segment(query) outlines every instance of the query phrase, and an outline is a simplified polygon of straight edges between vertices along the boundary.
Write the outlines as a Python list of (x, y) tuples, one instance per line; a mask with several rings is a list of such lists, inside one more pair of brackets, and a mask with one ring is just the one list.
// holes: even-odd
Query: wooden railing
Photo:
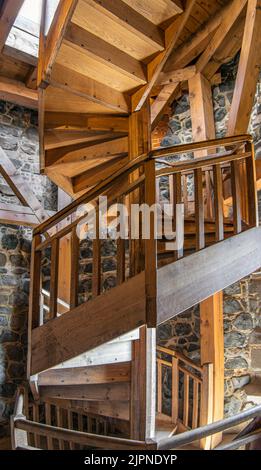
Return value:
[(178, 425), (178, 432), (182, 432), (189, 429), (195, 429), (201, 426), (212, 422), (213, 376), (213, 364), (198, 365), (188, 358), (179, 352), (161, 346), (157, 346), (157, 409), (158, 413), (168, 414), (164, 409), (165, 400), (163, 386), (164, 379), (167, 380), (167, 374), (170, 374), (169, 379), (171, 382), (171, 419), (173, 423)]
[(117, 437), (119, 424), (115, 424), (108, 418), (93, 416), (69, 408), (65, 409), (59, 406), (47, 402), (42, 404), (34, 403), (28, 405), (28, 399), (26, 391), (22, 386), (17, 391), (14, 413), (11, 419), (11, 430), (12, 446), (13, 450), (81, 450), (91, 448), (116, 449), (120, 450), (129, 449), (135, 450), (148, 449), (156, 449), (156, 444), (152, 441), (139, 441), (127, 439), (121, 432), (122, 437)]
[[(166, 202), (173, 202), (175, 208), (177, 204), (184, 204), (186, 216), (190, 216), (185, 222), (185, 247), (178, 250), (173, 249), (173, 254), (166, 262), (171, 262), (189, 254), (194, 250), (198, 250), (252, 227), (257, 224), (257, 208), (255, 178), (254, 152), (251, 137), (247, 136), (235, 137), (154, 150), (148, 155), (142, 155), (133, 160), (45, 222), (38, 226), (34, 231), (32, 248), (30, 309), (29, 322), (29, 349), (31, 330), (54, 318), (61, 313), (63, 299), (59, 291), (59, 261), (60, 243), (66, 236), (71, 242), (70, 270), (63, 275), (69, 276), (68, 287), (70, 300), (67, 311), (72, 310), (81, 302), (93, 299), (104, 292), (101, 265), (102, 250), (107, 242), (98, 237), (87, 242), (91, 265), (90, 282), (86, 283), (83, 295), (79, 295), (80, 264), (82, 245), (78, 238), (77, 227), (84, 222), (85, 214), (81, 215), (77, 212), (81, 206), (91, 202), (96, 209), (96, 234), (99, 234), (98, 197), (106, 195), (108, 199), (108, 210), (116, 203), (125, 203), (128, 208), (131, 203), (152, 205), (158, 202), (162, 204), (160, 193), (156, 191), (156, 187), (160, 187), (164, 178), (168, 180), (165, 190), (169, 195)], [(127, 239), (118, 238), (114, 243), (114, 257), (116, 261), (113, 286), (120, 285), (140, 272), (145, 271), (147, 318), (148, 326), (156, 327), (156, 280), (157, 262), (162, 254), (157, 245), (154, 233), (154, 213), (150, 213), (151, 226), (149, 237), (143, 240), (140, 235), (136, 240), (131, 237), (132, 222), (129, 217), (129, 233)], [(223, 213), (223, 187), (227, 171), (231, 172), (232, 202), (233, 210), (230, 219), (225, 219)], [(42, 284), (43, 259), (48, 264), (49, 274), (48, 286)], [(47, 309), (41, 310), (41, 299), (42, 288), (49, 292)], [(204, 183), (206, 171), (210, 173), (210, 178), (213, 184), (212, 188), (207, 195)], [(209, 203), (209, 198), (214, 208), (214, 213), (211, 219), (205, 218), (205, 208)], [(187, 155), (187, 161), (171, 162), (164, 158), (176, 155)], [(194, 201), (188, 201), (186, 180), (192, 179), (189, 183), (194, 190)], [(207, 157), (192, 159), (192, 154), (200, 150), (206, 150)], [(147, 221), (140, 217), (139, 228), (141, 233)], [(172, 221), (175, 230), (177, 223), (175, 213)], [(110, 216), (110, 221), (115, 220), (115, 215)], [(186, 228), (187, 223), (193, 224)]]

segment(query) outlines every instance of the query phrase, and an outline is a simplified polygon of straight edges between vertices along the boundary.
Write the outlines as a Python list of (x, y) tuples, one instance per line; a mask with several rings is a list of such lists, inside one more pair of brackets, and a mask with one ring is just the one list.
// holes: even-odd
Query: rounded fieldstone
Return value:
[(12, 361), (16, 361), (19, 362), (23, 360), (24, 354), (24, 350), (22, 346), (18, 344), (10, 344), (5, 346), (5, 348), (8, 359)]
[(166, 340), (172, 337), (172, 331), (171, 324), (169, 323), (168, 323), (160, 325), (157, 329), (157, 339), (160, 340)]
[(17, 280), (16, 276), (7, 274), (4, 274), (0, 276), (0, 286), (5, 286), (12, 287), (17, 285)]
[(0, 315), (0, 327), (4, 327), (8, 325), (8, 318), (4, 315)]
[(21, 146), (21, 150), (28, 155), (34, 155), (36, 152), (36, 146), (28, 141), (29, 142), (23, 142)]
[(232, 380), (233, 385), (234, 389), (234, 390), (238, 390), (238, 389), (242, 388), (248, 384), (249, 384), (250, 380), (250, 375), (243, 375), (245, 376), (237, 377), (233, 377)]
[(192, 329), (190, 325), (186, 323), (177, 323), (175, 326), (175, 332), (177, 336), (188, 336), (192, 331)]
[(106, 290), (110, 289), (116, 286), (116, 278), (113, 276), (109, 276), (107, 277), (106, 277), (103, 283), (103, 289)]
[(80, 281), (79, 286), (79, 291), (78, 289), (79, 294), (87, 292), (90, 292), (92, 289), (92, 283), (91, 279), (86, 279), (88, 280)]
[(17, 307), (27, 306), (28, 304), (28, 296), (25, 292), (21, 291), (17, 291), (12, 294), (9, 299), (9, 303), (14, 306)]
[(5, 254), (4, 253), (0, 253), (0, 266), (5, 266), (6, 262), (7, 262), (7, 258)]
[(2, 238), (2, 242), (1, 242), (3, 249), (12, 250), (13, 250), (17, 247), (18, 243), (18, 238), (16, 235), (12, 234), (5, 234)]
[(169, 126), (173, 132), (177, 132), (177, 131), (181, 130), (181, 125), (179, 121), (175, 120), (170, 120), (169, 125)]
[(233, 383), (231, 379), (227, 379), (226, 381), (225, 379), (224, 386), (224, 391), (225, 397), (231, 396), (233, 394), (234, 390)]
[(25, 314), (23, 315), (13, 315), (11, 318), (10, 324), (11, 330), (13, 330), (18, 332), (22, 330), (25, 326), (26, 322), (26, 316)]
[(25, 374), (25, 367), (23, 364), (14, 362), (15, 363), (11, 363), (8, 368), (8, 373), (9, 377), (11, 377), (15, 379), (19, 378), (23, 378)]
[(227, 111), (225, 109), (221, 108), (220, 108), (215, 111), (215, 121), (218, 122), (222, 121), (226, 116), (227, 115)]
[(116, 269), (116, 260), (113, 258), (102, 259), (102, 271), (105, 272), (115, 271)]
[(228, 359), (225, 363), (225, 368), (228, 369), (236, 370), (237, 369), (248, 369), (248, 365), (247, 360), (242, 357), (239, 356)]
[(1, 385), (0, 386), (0, 394), (2, 397), (11, 398), (13, 397), (16, 392), (17, 386), (16, 384), (12, 383), (5, 383)]
[(237, 332), (231, 331), (233, 332), (226, 333), (224, 336), (224, 344), (225, 348), (236, 347), (240, 348), (244, 346), (246, 341), (246, 336), (238, 332)]
[(17, 342), (19, 339), (19, 335), (11, 331), (5, 330), (3, 330), (0, 336), (0, 343), (2, 343)]
[(253, 320), (250, 314), (246, 313), (241, 313), (243, 314), (238, 315), (234, 321), (233, 322), (234, 327), (241, 330), (249, 330), (253, 328)]
[(29, 254), (31, 251), (31, 242), (28, 240), (24, 239), (20, 239), (20, 246), (19, 244), (21, 251), (22, 251)]
[(233, 299), (225, 299), (224, 306), (224, 313), (227, 314), (231, 314), (239, 312), (242, 310), (242, 306), (241, 305), (237, 300)]
[(101, 256), (105, 257), (106, 256), (112, 256), (116, 255), (117, 249), (117, 247), (115, 241), (111, 240), (103, 240), (101, 243)]
[(241, 293), (241, 289), (240, 282), (238, 282), (224, 289), (224, 293), (225, 295), (229, 295), (233, 296), (234, 295), (239, 294)]
[(10, 258), (11, 264), (16, 267), (26, 267), (26, 262), (23, 256), (19, 254), (14, 254), (16, 255), (11, 255)]
[(233, 396), (229, 398), (225, 398), (224, 411), (226, 417), (233, 416), (238, 413), (240, 412), (242, 405), (242, 401), (237, 398)]
[(198, 344), (190, 343), (192, 344), (188, 344), (187, 349), (188, 352), (193, 352), (199, 350), (199, 344)]
[(30, 288), (30, 280), (25, 278), (25, 279), (22, 280), (22, 290), (27, 294), (29, 294)]

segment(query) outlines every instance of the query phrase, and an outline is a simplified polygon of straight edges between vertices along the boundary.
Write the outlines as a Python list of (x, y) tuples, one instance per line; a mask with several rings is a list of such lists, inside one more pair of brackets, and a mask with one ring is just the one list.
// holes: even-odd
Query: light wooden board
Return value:
[(153, 23), (158, 25), (182, 12), (183, 10), (181, 1), (163, 0), (123, 0), (125, 3), (137, 11), (142, 15)]

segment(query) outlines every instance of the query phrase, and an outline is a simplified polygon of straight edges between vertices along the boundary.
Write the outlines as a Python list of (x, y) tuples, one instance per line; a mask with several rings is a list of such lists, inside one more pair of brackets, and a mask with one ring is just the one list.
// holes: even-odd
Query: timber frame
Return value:
[[(39, 40), (39, 57), (19, 51), (7, 39), (24, 0), (3, 0), (0, 4), (0, 98), (39, 111), (40, 161), (41, 172), (49, 177), (59, 188), (59, 209), (57, 214), (46, 213), (15, 170), (5, 152), (0, 148), (0, 172), (22, 204), (12, 210), (0, 205), (0, 221), (34, 226), (32, 247), (27, 378), (34, 398), (29, 403), (27, 392), (20, 389), (12, 422), (13, 448), (77, 449), (77, 445), (116, 449), (168, 449), (183, 442), (183, 438), (172, 434), (185, 432), (184, 443), (198, 439), (197, 445), (204, 449), (216, 448), (222, 440), (224, 405), (224, 352), (222, 290), (260, 267), (261, 261), (257, 206), (257, 189), (261, 187), (260, 159), (256, 161), (253, 138), (247, 133), (261, 65), (261, 0), (220, 0), (213, 2), (201, 0), (60, 0), (53, 17), (49, 17), (48, 0), (43, 0)], [(152, 224), (148, 239), (118, 239), (115, 248), (115, 284), (104, 293), (101, 265), (103, 241), (98, 238), (91, 241), (91, 286), (85, 297), (80, 295), (81, 246), (77, 231), (78, 223), (84, 223), (84, 216), (77, 216), (81, 204), (92, 203), (96, 207), (99, 196), (108, 196), (109, 209), (114, 203), (162, 205), (166, 202), (184, 206), (184, 245), (177, 249), (163, 237), (155, 237)], [(201, 358), (199, 364), (173, 350), (156, 346), (156, 326), (200, 303)], [(152, 144), (163, 120), (167, 123), (172, 105), (184, 92), (189, 93), (193, 143), (164, 148)], [(239, 54), (240, 58), (226, 136), (217, 140), (211, 86), (221, 83), (220, 67)], [(163, 377), (166, 367), (172, 378), (172, 399), (170, 416), (164, 415)], [(50, 284), (43, 286), (42, 261), (46, 250), (50, 259)], [(174, 213), (169, 223), (178, 232), (177, 217)], [(96, 232), (99, 232), (99, 212), (96, 208)], [(188, 181), (193, 181), (193, 196), (188, 191)], [(40, 412), (44, 409), (45, 423), (40, 423)], [(179, 380), (183, 376), (184, 388), (179, 391)], [(161, 438), (168, 434), (169, 440), (156, 438), (159, 428)], [(241, 423), (249, 416), (237, 417)], [(154, 222), (155, 214), (150, 213), (150, 221)], [(252, 416), (259, 417), (259, 408)]]

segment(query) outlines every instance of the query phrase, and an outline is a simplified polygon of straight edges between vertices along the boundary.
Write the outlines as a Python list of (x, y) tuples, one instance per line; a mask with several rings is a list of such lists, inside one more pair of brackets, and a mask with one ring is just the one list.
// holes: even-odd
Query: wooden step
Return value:
[(62, 369), (52, 369), (38, 375), (38, 386), (56, 386), (87, 385), (126, 382), (130, 382), (130, 361), (125, 363), (111, 364), (102, 365), (98, 366), (82, 367)]
[(166, 439), (171, 437), (176, 433), (177, 429), (177, 425), (171, 421), (171, 417), (162, 413), (158, 413), (156, 416), (156, 425), (155, 436), (158, 443), (161, 439)]

